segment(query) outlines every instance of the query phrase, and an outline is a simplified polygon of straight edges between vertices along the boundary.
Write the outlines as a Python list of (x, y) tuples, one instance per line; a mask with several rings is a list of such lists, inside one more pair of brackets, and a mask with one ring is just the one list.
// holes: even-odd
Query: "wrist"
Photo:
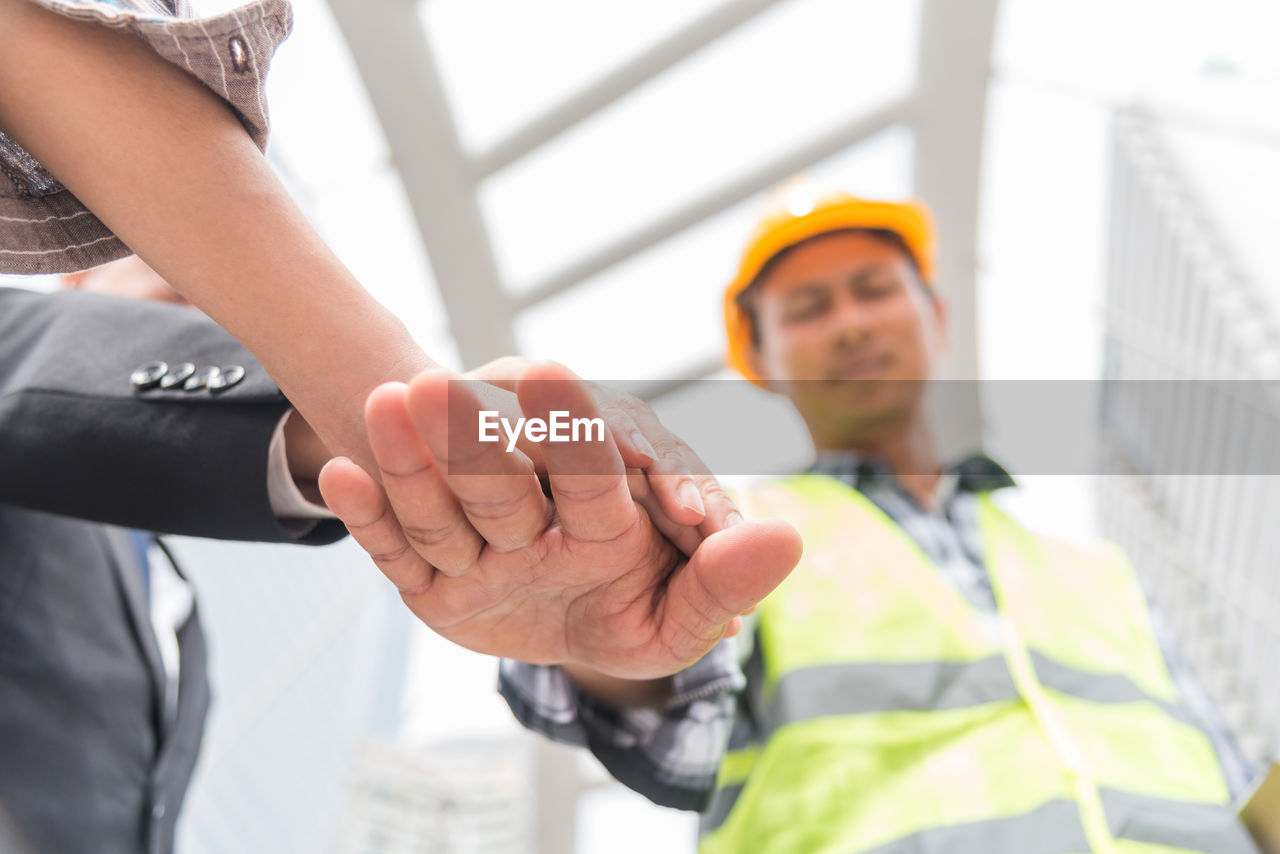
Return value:
[(672, 677), (668, 676), (654, 679), (627, 679), (611, 676), (582, 665), (562, 663), (561, 668), (580, 689), (595, 699), (619, 707), (662, 707), (672, 695)]
[[(271, 342), (272, 352), (263, 362), (299, 415), (304, 418), (330, 455), (345, 455), (368, 471), (377, 471), (365, 432), (364, 412), (366, 401), (375, 388), (389, 381), (408, 382), (418, 373), (436, 366), (417, 346), (397, 319), (370, 312), (371, 317), (358, 316), (344, 325), (329, 323), (326, 315), (316, 324), (314, 337), (328, 341), (328, 347), (315, 348), (313, 340)], [(352, 353), (360, 355), (354, 362), (351, 357)]]
[(319, 495), (317, 484), (319, 472), (332, 456), (328, 449), (308, 423), (297, 411), (293, 410), (286, 416), (283, 431), (286, 464), (290, 475), (299, 489), (308, 500), (315, 500)]

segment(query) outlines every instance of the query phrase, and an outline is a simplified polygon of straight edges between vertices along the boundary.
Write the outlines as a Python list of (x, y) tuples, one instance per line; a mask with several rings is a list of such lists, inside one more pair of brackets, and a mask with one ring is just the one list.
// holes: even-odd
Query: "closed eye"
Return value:
[(890, 296), (898, 290), (899, 284), (894, 278), (876, 278), (859, 282), (856, 287), (857, 297), (863, 300), (874, 300)]
[(799, 322), (815, 318), (823, 314), (829, 309), (831, 300), (827, 294), (807, 294), (793, 300), (786, 305), (783, 315), (784, 322)]

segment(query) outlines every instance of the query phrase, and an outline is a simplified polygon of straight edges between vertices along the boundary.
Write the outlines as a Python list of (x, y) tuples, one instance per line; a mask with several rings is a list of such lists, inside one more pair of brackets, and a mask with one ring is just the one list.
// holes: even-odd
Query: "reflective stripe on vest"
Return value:
[(777, 515), (801, 527), (806, 551), (799, 567), (760, 607), (759, 640), (763, 675), (750, 686), (764, 744), (728, 754), (703, 823), (702, 854), (743, 851), (936, 852), (1201, 852), (1253, 854), (1255, 848), (1228, 808), (1226, 787), (1211, 743), (1182, 716), (1136, 580), (1119, 551), (1107, 546), (1086, 549), (1028, 533), (980, 495), (978, 520), (1000, 615), (982, 614), (945, 580), (915, 543), (868, 499), (833, 478), (806, 476), (752, 491), (738, 502), (757, 515)]
[[(864, 854), (918, 854), (922, 852), (1017, 852), (1021, 854), (1081, 854), (1090, 850), (1075, 802), (1055, 799), (1021, 815), (963, 824), (930, 828), (867, 850)], [(1132, 847), (1125, 843), (1139, 843), (1144, 851), (1213, 851), (1228, 854), (1252, 854), (1256, 850), (1242, 834), (1233, 818), (1220, 808), (1137, 796), (1103, 789), (1101, 796), (1111, 832), (1122, 851)], [(742, 788), (741, 784), (716, 791), (716, 798), (725, 800), (721, 809), (728, 810)], [(713, 820), (716, 826), (724, 820), (723, 813)]]
[[(911, 709), (920, 710), (956, 708), (1020, 697), (1004, 656), (990, 656), (973, 662), (861, 663), (813, 666), (790, 672), (778, 679), (769, 706), (768, 721), (789, 722), (813, 717)], [(1126, 677), (1114, 674), (1097, 675), (1076, 671), (1033, 651), (1031, 657), (1037, 678), (1043, 687), (1095, 703), (1149, 702), (1162, 709), (1167, 716), (1189, 723), (1179, 707), (1147, 694)]]

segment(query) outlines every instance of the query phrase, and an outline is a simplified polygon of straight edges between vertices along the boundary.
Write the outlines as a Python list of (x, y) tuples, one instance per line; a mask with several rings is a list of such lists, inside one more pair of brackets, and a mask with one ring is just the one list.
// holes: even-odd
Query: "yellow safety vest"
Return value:
[(1257, 851), (1228, 805), (1228, 791), (1212, 743), (1182, 713), (1137, 581), (1121, 551), (1107, 543), (1085, 548), (1027, 532), (980, 493), (977, 516), (999, 615), (983, 614), (945, 581), (923, 551), (871, 501), (836, 479), (807, 475), (749, 490), (739, 501), (751, 514), (783, 517), (800, 527), (806, 547), (799, 567), (759, 606), (760, 674), (750, 689), (764, 743), (730, 751), (722, 765), (700, 844), (700, 854), (740, 852), (919, 854), (1083, 854), (1198, 852), (1253, 854)]

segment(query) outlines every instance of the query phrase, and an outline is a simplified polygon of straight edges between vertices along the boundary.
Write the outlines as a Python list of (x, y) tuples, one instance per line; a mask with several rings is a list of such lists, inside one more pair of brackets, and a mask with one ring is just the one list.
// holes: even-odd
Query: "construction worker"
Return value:
[(1247, 784), (1251, 770), (1194, 677), (1149, 610), (1137, 579), (1121, 551), (1107, 544), (1084, 547), (1030, 532), (997, 507), (991, 494), (1013, 482), (997, 463), (980, 454), (946, 465), (937, 458), (924, 414), (924, 388), (946, 343), (946, 303), (934, 287), (934, 236), (927, 208), (834, 194), (772, 213), (755, 230), (724, 296), (730, 364), (753, 382), (789, 398), (805, 421), (818, 454), (808, 473), (750, 488), (737, 496), (747, 515), (780, 517), (799, 527), (806, 547), (799, 566), (761, 605), (737, 640), (722, 642), (695, 665), (668, 678), (636, 682), (580, 669), (503, 661), (501, 690), (522, 723), (561, 742), (588, 746), (619, 780), (660, 804), (702, 811), (700, 851), (1051, 854), (1078, 852), (1254, 852), (1255, 846), (1227, 803)]

